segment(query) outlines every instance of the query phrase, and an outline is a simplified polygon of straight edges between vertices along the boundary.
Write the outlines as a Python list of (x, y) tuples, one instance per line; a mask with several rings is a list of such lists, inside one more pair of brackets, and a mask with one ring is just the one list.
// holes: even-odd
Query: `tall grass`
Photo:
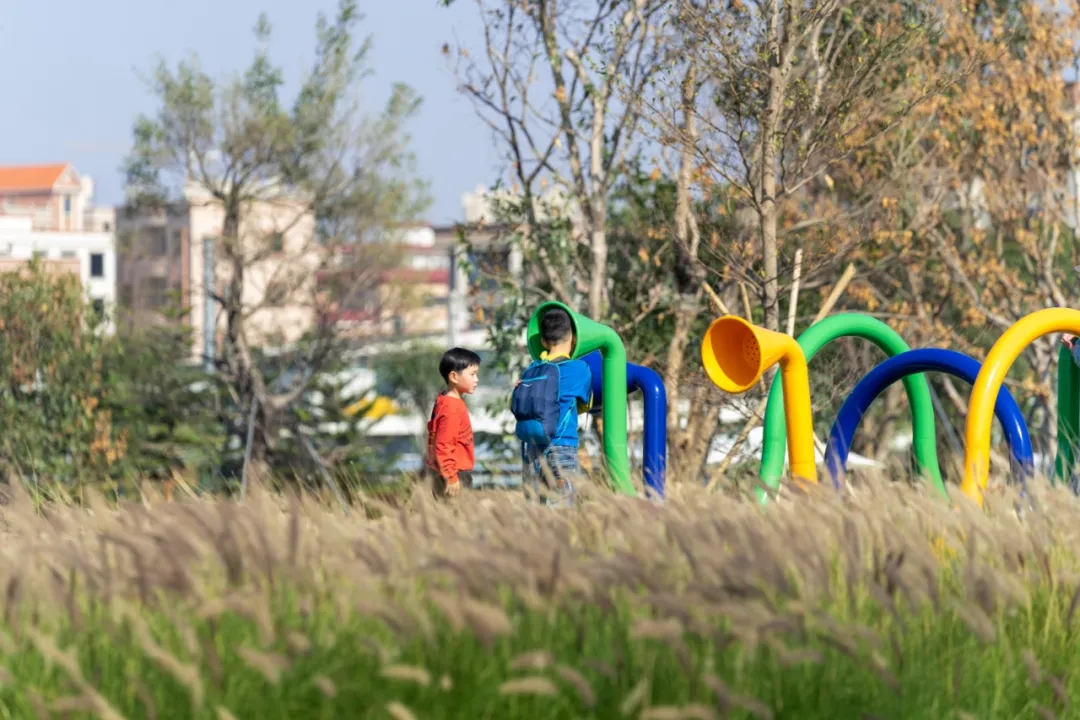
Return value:
[(1018, 517), (1008, 492), (991, 498), (985, 511), (950, 507), (906, 485), (871, 482), (848, 494), (787, 488), (787, 499), (766, 506), (676, 485), (664, 507), (586, 489), (581, 509), (553, 512), (506, 493), (470, 493), (453, 503), (435, 503), (419, 492), (405, 508), (377, 507), (348, 515), (310, 497), (283, 497), (255, 489), (244, 503), (191, 501), (88, 505), (39, 504), (17, 491), (0, 511), (0, 716), (138, 718), (804, 718), (1026, 718), (1079, 716), (1072, 701), (1080, 696), (1080, 638), (1075, 630), (1080, 581), (1075, 551), (1080, 531), (1080, 504), (1063, 490), (1036, 491), (1037, 510)]

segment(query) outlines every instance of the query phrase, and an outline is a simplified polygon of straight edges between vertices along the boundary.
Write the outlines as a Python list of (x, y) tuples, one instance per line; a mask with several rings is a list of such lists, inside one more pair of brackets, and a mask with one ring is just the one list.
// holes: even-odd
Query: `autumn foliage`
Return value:
[(53, 273), (36, 260), (21, 272), (0, 273), (0, 427), (5, 428), (0, 439), (0, 458), (5, 470), (25, 477), (72, 480), (87, 475), (103, 476), (126, 452), (126, 433), (113, 428), (111, 409), (102, 406), (108, 392), (105, 365), (109, 353), (108, 342), (98, 331), (98, 322), (85, 303), (78, 276), (67, 273)]

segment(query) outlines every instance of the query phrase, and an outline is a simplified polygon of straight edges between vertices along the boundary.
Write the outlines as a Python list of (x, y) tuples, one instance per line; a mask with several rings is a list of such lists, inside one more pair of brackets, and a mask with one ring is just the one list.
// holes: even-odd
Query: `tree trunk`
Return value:
[(758, 190), (755, 194), (758, 213), (764, 275), (762, 289), (762, 300), (764, 307), (764, 325), (768, 330), (779, 331), (777, 226), (778, 222), (777, 187), (777, 140), (781, 123), (786, 90), (786, 64), (782, 56), (781, 2), (772, 0), (770, 12), (768, 46), (770, 70), (768, 100), (760, 125), (760, 160)]
[[(777, 220), (778, 209), (776, 201), (776, 181), (775, 172), (776, 154), (772, 131), (763, 133), (761, 188), (759, 203), (760, 233), (764, 275), (762, 289), (762, 300), (764, 308), (764, 325), (768, 330), (779, 331), (778, 277)], [(774, 102), (770, 100), (770, 110), (766, 117), (772, 116)], [(779, 93), (773, 93), (777, 98), (774, 104), (779, 105)], [(770, 123), (767, 127), (772, 128), (774, 124)]]
[(706, 479), (702, 472), (705, 465), (717, 425), (720, 408), (715, 396), (706, 408), (698, 407), (696, 417), (700, 417), (700, 427), (694, 437), (693, 441), (685, 449), (684, 468), (684, 475), (689, 478), (693, 477), (703, 484)]
[(685, 354), (688, 344), (690, 328), (699, 311), (699, 304), (696, 296), (680, 296), (675, 312), (674, 327), (665, 364), (664, 382), (668, 398), (667, 421), (670, 437), (674, 437), (680, 432), (678, 403), (681, 396), (682, 376), (685, 369)]
[(606, 310), (607, 282), (607, 268), (608, 248), (606, 238), (606, 221), (607, 203), (606, 198), (594, 198), (593, 205), (590, 238), (592, 257), (592, 264), (588, 299), (589, 317), (602, 323)]
[[(668, 397), (668, 436), (674, 440), (674, 445), (686, 445), (688, 441), (680, 425), (679, 408), (682, 376), (685, 370), (685, 355), (691, 327), (700, 311), (702, 273), (697, 261), (699, 242), (699, 236), (693, 217), (690, 189), (696, 143), (696, 130), (694, 108), (696, 97), (696, 66), (690, 65), (682, 84), (682, 128), (683, 133), (674, 220), (675, 226), (675, 261), (673, 269), (675, 290), (678, 296), (674, 317), (674, 328), (666, 359), (664, 380)], [(672, 478), (677, 478), (685, 473), (673, 466)]]
[(691, 399), (686, 426), (670, 442), (668, 477), (673, 481), (684, 479), (692, 479), (705, 480), (699, 475), (705, 463), (715, 431), (720, 408), (718, 400), (709, 383), (705, 382), (698, 386)]
[[(231, 270), (224, 303), (226, 315), (226, 339), (227, 347), (223, 348), (232, 375), (236, 393), (240, 397), (255, 397), (258, 403), (254, 415), (254, 431), (251, 435), (250, 462), (247, 470), (249, 479), (256, 478), (262, 481), (267, 479), (269, 442), (267, 437), (268, 419), (268, 399), (263, 378), (248, 347), (245, 332), (243, 307), (246, 260), (240, 230), (240, 209), (238, 199), (224, 198), (223, 203), (225, 211), (222, 227), (221, 245)], [(247, 415), (244, 422), (246, 435), (248, 421), (251, 416)]]
[(896, 383), (888, 388), (885, 395), (883, 421), (880, 430), (873, 443), (873, 454), (868, 456), (878, 461), (884, 461), (892, 448), (892, 442), (903, 401), (904, 387), (901, 383)]

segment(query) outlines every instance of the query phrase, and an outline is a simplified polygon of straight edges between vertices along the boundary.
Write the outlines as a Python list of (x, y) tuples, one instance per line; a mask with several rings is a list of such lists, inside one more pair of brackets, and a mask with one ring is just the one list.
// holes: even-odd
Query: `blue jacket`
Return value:
[(559, 404), (560, 430), (551, 442), (551, 446), (564, 446), (577, 447), (579, 443), (577, 415), (582, 411), (588, 409), (592, 398), (592, 380), (591, 371), (587, 363), (582, 360), (573, 360), (557, 358), (547, 358), (560, 366), (560, 393)]

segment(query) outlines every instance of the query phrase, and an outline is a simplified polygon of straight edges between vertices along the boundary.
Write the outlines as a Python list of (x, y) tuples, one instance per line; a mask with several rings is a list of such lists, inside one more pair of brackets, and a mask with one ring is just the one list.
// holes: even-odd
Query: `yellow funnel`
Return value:
[(702, 359), (705, 371), (712, 382), (724, 391), (735, 394), (743, 393), (754, 385), (768, 368), (779, 362), (783, 391), (788, 440), (789, 464), (793, 475), (813, 482), (817, 482), (807, 364), (803, 351), (795, 339), (787, 335), (755, 326), (737, 316), (727, 315), (714, 321), (708, 329), (702, 343)]

